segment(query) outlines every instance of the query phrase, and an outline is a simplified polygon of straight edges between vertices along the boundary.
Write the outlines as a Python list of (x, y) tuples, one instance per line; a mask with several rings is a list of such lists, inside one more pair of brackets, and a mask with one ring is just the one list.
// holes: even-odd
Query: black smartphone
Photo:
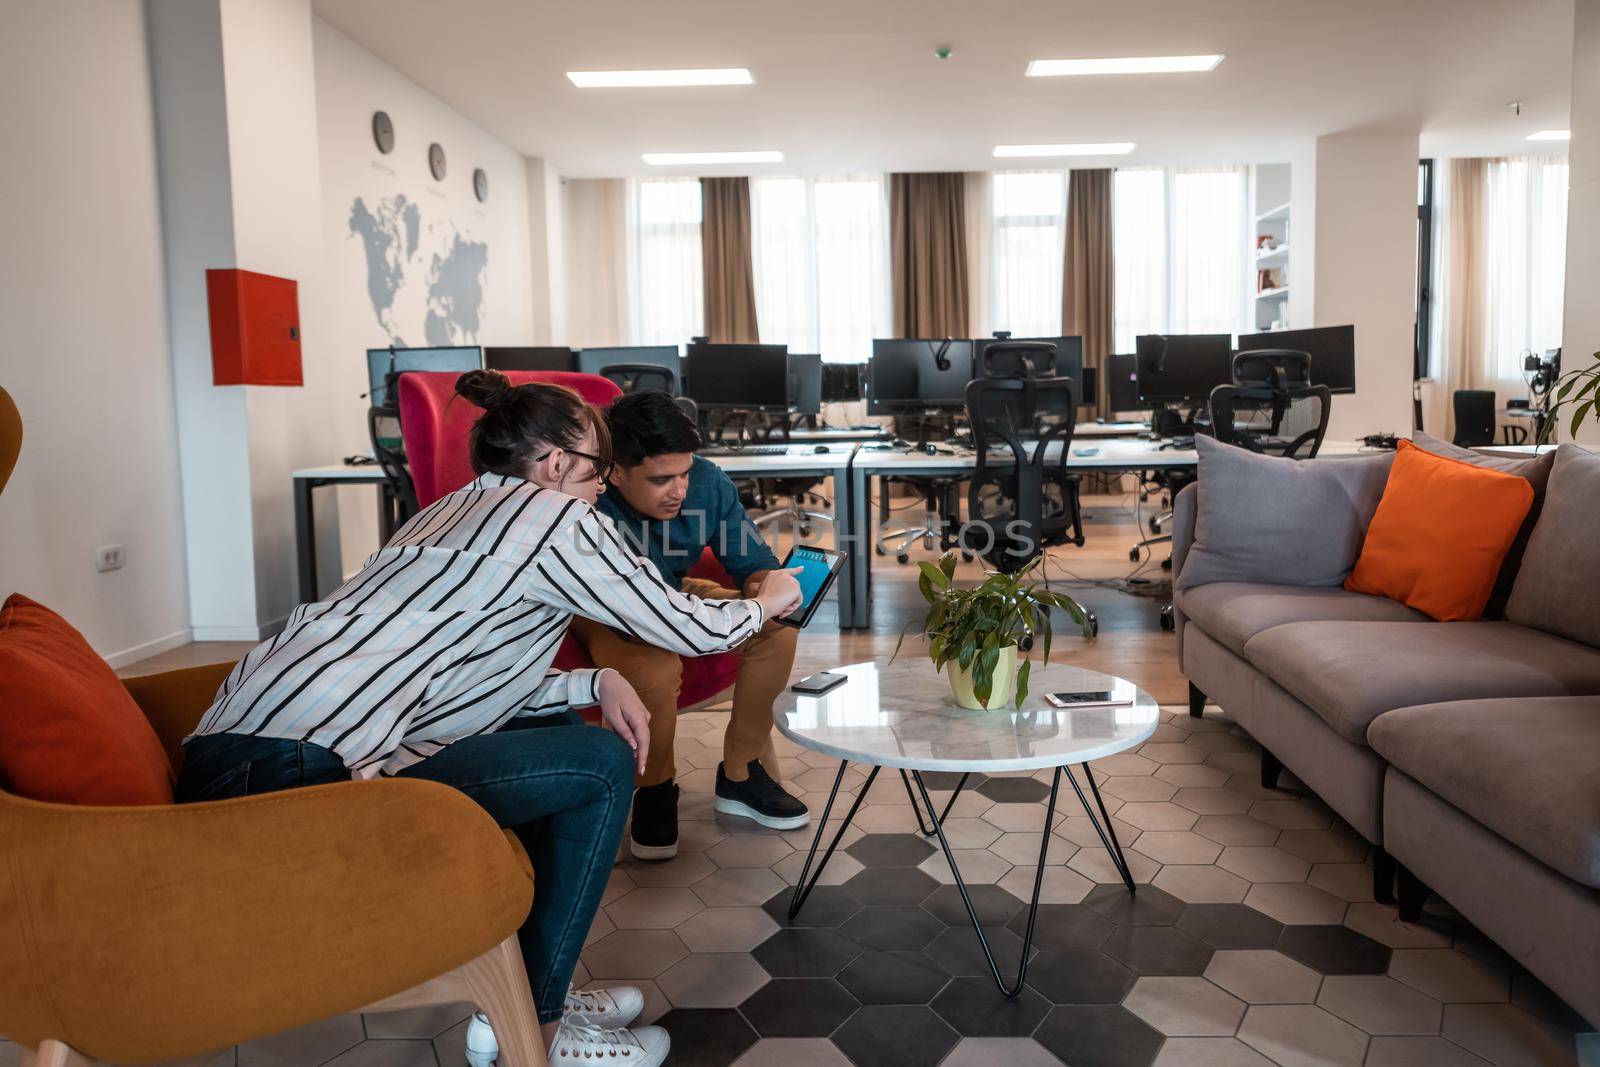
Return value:
[(845, 683), (848, 679), (846, 675), (839, 673), (826, 671), (814, 674), (794, 683), (790, 688), (795, 692), (804, 695), (820, 695)]

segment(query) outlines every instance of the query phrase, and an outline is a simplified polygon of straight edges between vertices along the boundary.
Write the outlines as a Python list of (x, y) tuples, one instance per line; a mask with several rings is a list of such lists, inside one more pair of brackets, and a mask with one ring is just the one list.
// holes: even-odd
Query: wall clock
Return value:
[(489, 194), (489, 185), (487, 175), (481, 167), (473, 172), (473, 186), (475, 194), (479, 202), (486, 202)]
[(393, 123), (385, 111), (375, 111), (372, 117), (372, 134), (376, 145), (381, 153), (388, 154), (394, 149), (395, 137)]
[(428, 160), (431, 173), (435, 179), (441, 181), (445, 178), (447, 171), (447, 162), (445, 152), (438, 143), (431, 143), (428, 150)]

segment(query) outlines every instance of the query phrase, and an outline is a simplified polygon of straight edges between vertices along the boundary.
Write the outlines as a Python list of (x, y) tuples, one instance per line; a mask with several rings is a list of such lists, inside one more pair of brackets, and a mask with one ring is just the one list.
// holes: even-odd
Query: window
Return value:
[(1232, 333), (1246, 328), (1246, 253), (1249, 246), (1245, 167), (1196, 167), (1118, 169), (1113, 181), (1114, 347), (1117, 352), (1133, 352), (1136, 335), (1147, 333)]
[(704, 315), (701, 231), (702, 194), (698, 179), (635, 180), (629, 183), (628, 213), (630, 306), (632, 343), (641, 345), (662, 344), (683, 345), (692, 337), (703, 333)]
[(992, 312), (997, 327), (1019, 337), (1048, 337), (1060, 335), (1062, 323), (1062, 276), (1066, 224), (1067, 172), (1061, 171), (997, 173), (992, 176)]
[(1538, 353), (1561, 345), (1563, 307), (1568, 168), (1565, 158), (1515, 157), (1488, 161), (1485, 191), (1485, 249), (1487, 266), (1486, 334), (1494, 377), (1504, 381), (1519, 381), (1523, 375), (1523, 354), (1528, 351)]
[(1434, 250), (1434, 218), (1435, 206), (1434, 159), (1419, 160), (1418, 177), (1418, 221), (1416, 237), (1417, 278), (1414, 293), (1416, 320), (1414, 331), (1414, 378), (1423, 379), (1430, 376), (1432, 359), (1431, 355), (1433, 302), (1432, 289)]
[(870, 356), (872, 339), (889, 335), (888, 255), (883, 186), (877, 177), (765, 178), (751, 180), (753, 261), (759, 331), (763, 343), (786, 344), (792, 352), (819, 352), (826, 362), (863, 362)]

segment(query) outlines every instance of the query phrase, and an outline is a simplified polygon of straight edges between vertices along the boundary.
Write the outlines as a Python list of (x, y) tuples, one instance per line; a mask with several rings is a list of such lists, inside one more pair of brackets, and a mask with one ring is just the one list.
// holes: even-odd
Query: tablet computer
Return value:
[(808, 546), (795, 546), (780, 566), (785, 569), (799, 569), (799, 573), (795, 575), (803, 594), (802, 604), (793, 612), (774, 621), (786, 625), (802, 628), (808, 624), (846, 558), (845, 553)]

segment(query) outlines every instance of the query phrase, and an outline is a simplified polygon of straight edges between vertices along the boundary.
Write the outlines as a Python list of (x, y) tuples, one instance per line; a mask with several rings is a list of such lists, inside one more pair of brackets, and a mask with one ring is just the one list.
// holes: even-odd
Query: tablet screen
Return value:
[(799, 568), (801, 572), (795, 575), (803, 594), (802, 604), (794, 614), (801, 617), (808, 612), (819, 592), (824, 588), (831, 570), (835, 554), (820, 549), (798, 546), (793, 549), (784, 566), (791, 568)]

